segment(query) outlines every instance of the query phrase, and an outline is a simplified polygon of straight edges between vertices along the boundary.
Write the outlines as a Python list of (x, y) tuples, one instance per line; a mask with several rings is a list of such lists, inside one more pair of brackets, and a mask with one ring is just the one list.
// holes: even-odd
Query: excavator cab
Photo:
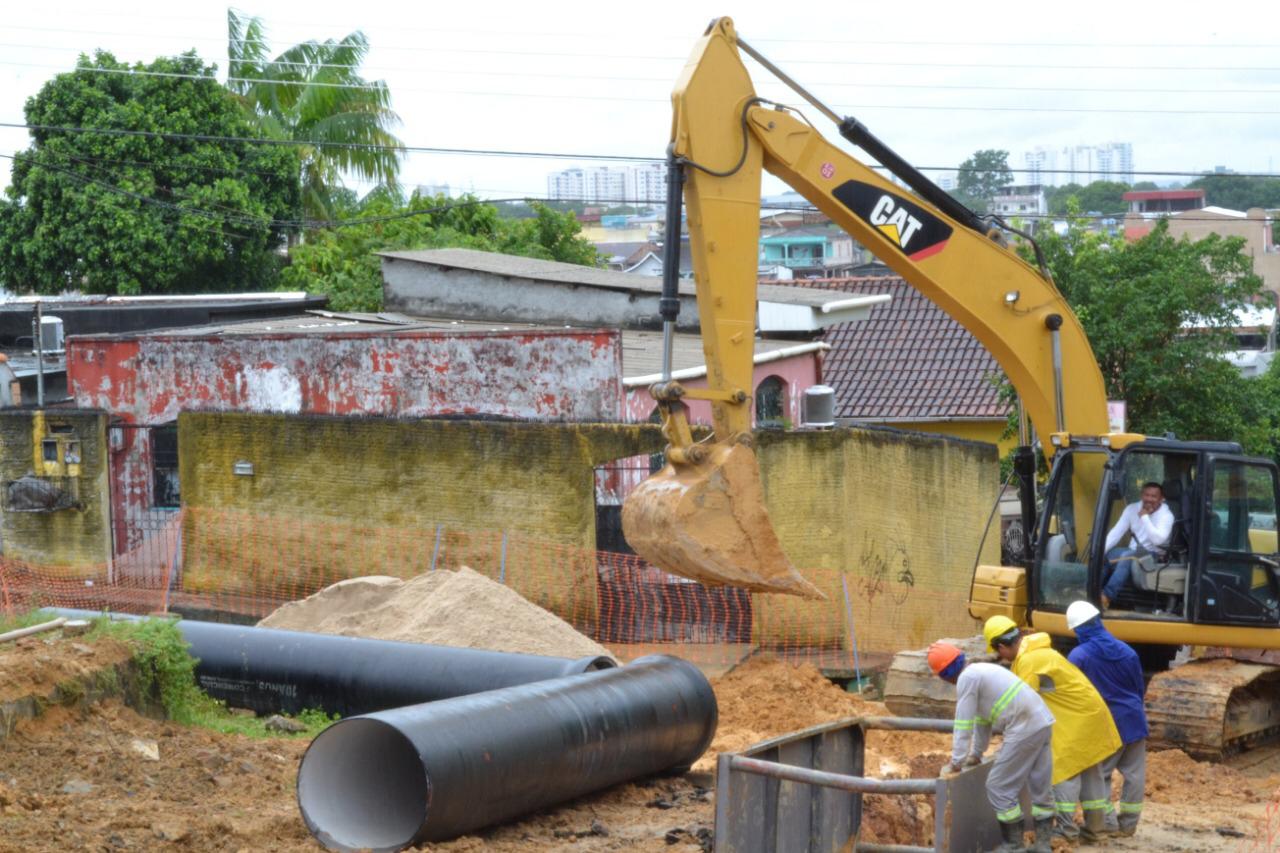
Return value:
[[(1276, 519), (1280, 482), (1273, 461), (1243, 456), (1236, 444), (1145, 439), (1117, 451), (1101, 443), (1074, 443), (1056, 455), (1034, 546), (1028, 594), (1034, 612), (1063, 612), (1072, 601), (1083, 599), (1098, 601), (1111, 569), (1106, 540), (1127, 506), (1138, 501), (1145, 486), (1158, 485), (1174, 521), (1167, 540), (1150, 554), (1140, 547), (1130, 562), (1130, 575), (1111, 603), (1107, 618), (1246, 626), (1280, 626), (1280, 565), (1277, 561)], [(1127, 534), (1111, 543), (1113, 548), (1130, 544)]]

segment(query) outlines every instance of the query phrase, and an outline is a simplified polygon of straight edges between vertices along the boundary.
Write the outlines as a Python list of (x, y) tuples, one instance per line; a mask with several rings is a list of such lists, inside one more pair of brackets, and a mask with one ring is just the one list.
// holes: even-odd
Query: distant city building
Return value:
[(1128, 205), (1130, 214), (1148, 214), (1165, 215), (1177, 212), (1204, 208), (1206, 196), (1204, 189), (1177, 189), (1169, 190), (1131, 191), (1124, 193), (1123, 199)]
[(1096, 145), (1081, 145), (1057, 147), (1038, 146), (1024, 154), (1027, 183), (1054, 187), (1072, 183), (1086, 185), (1099, 180), (1133, 183), (1134, 169), (1131, 143), (1113, 142)]
[(447, 183), (441, 184), (420, 184), (416, 186), (415, 191), (420, 197), (431, 197), (433, 198), (438, 196), (451, 197), (451, 186)]
[(936, 175), (935, 182), (939, 188), (947, 192), (954, 192), (958, 187), (958, 180), (956, 172), (946, 172)]
[(666, 182), (665, 165), (660, 162), (634, 166), (603, 166), (587, 168), (575, 167), (548, 175), (547, 194), (549, 199), (560, 201), (579, 201), (612, 205), (662, 203), (666, 196)]
[(1004, 217), (1033, 216), (1047, 216), (1048, 210), (1046, 197), (1042, 187), (1038, 185), (1011, 185), (1002, 188), (991, 200), (991, 213)]

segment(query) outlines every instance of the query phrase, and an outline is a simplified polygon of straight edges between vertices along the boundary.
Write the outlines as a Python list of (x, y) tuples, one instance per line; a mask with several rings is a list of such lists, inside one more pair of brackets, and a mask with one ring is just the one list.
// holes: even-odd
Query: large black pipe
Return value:
[[(186, 620), (176, 623), (197, 662), (196, 677), (201, 689), (231, 706), (250, 709), (260, 713), (295, 713), (309, 708), (344, 717), (476, 693), (617, 666), (609, 657), (598, 656), (572, 659), (350, 637)], [(56, 609), (60, 615), (98, 617), (102, 613)]]
[(315, 738), (300, 763), (297, 785), (298, 804), (308, 829), (331, 851), (396, 851), (417, 843), (447, 839), (629, 780), (690, 766), (708, 748), (716, 728), (717, 706), (710, 684), (697, 668), (675, 657), (644, 657), (627, 666), (341, 720)]

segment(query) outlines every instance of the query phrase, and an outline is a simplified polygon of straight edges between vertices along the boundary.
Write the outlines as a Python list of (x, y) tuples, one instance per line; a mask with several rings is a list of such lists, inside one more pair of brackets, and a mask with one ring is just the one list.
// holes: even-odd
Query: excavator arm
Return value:
[[(673, 92), (672, 164), (684, 171), (684, 196), (707, 373), (707, 390), (688, 389), (668, 380), (653, 387), (669, 442), (667, 467), (640, 486), (623, 507), (626, 538), (641, 556), (672, 572), (711, 584), (726, 583), (764, 591), (820, 596), (789, 564), (764, 511), (759, 473), (750, 440), (761, 177), (764, 169), (781, 178), (974, 335), (989, 350), (1013, 384), (1039, 433), (1102, 434), (1108, 429), (1104, 383), (1082, 327), (1048, 276), (1022, 259), (966, 209), (952, 201), (849, 118), (840, 122), (841, 133), (873, 151), (901, 178), (929, 193), (937, 204), (898, 186), (826, 140), (797, 110), (759, 99), (741, 57), (741, 43), (729, 18), (714, 20), (695, 48)], [(713, 442), (695, 445), (680, 398), (708, 399), (713, 413)], [(679, 220), (668, 226), (667, 244), (678, 239)]]

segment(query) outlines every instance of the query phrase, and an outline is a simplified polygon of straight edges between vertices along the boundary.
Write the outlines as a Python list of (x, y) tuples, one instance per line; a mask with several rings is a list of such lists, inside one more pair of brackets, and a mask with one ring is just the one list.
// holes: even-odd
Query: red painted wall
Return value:
[(183, 410), (270, 412), (414, 417), (477, 414), (525, 419), (606, 422), (623, 419), (621, 336), (614, 330), (552, 330), (490, 333), (417, 331), (386, 333), (139, 336), (74, 336), (67, 343), (68, 386), (77, 406), (101, 408), (113, 414), (111, 480), (116, 554), (135, 549), (158, 530), (167, 529), (171, 512), (153, 509), (151, 431), (139, 427), (172, 423)]

